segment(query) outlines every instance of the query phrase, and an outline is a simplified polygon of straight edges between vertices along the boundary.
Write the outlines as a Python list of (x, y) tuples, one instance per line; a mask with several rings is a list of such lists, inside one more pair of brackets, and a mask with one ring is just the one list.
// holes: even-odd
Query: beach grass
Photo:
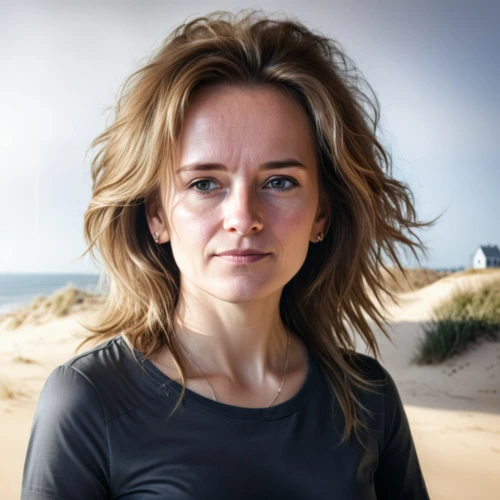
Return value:
[(484, 340), (500, 340), (500, 280), (495, 280), (476, 290), (469, 290), (459, 289), (447, 300), (438, 305), (433, 311), (432, 319), (424, 328), (424, 336), (418, 344), (416, 353), (413, 357), (412, 362), (420, 365), (440, 363), (457, 355), (477, 343)]
[(14, 330), (28, 324), (39, 325), (56, 318), (60, 318), (79, 311), (88, 310), (102, 303), (105, 298), (101, 295), (93, 294), (76, 288), (73, 284), (69, 283), (68, 285), (56, 291), (48, 297), (38, 296), (29, 304), (6, 314), (0, 317), (0, 327), (9, 330)]
[(19, 388), (18, 382), (10, 378), (4, 374), (0, 374), (0, 400), (20, 399), (18, 398), (25, 395)]

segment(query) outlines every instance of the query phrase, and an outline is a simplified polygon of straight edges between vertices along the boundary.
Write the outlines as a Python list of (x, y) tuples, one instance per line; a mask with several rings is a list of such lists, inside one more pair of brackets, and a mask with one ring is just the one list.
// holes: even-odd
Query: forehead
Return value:
[[(315, 150), (313, 130), (310, 120), (305, 111), (284, 91), (272, 86), (262, 86), (250, 88), (219, 84), (201, 89), (194, 95), (186, 113), (177, 146), (178, 159), (181, 163), (205, 160), (207, 155), (224, 155), (228, 161), (249, 158), (265, 161), (275, 160), (282, 156), (300, 156), (304, 161), (308, 161)], [(210, 158), (213, 160), (224, 161), (224, 158)]]

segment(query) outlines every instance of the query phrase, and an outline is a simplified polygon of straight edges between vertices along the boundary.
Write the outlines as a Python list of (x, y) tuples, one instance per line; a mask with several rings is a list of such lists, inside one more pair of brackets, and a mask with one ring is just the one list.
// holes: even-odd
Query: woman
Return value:
[[(87, 326), (91, 331), (97, 346), (56, 368), (46, 382), (36, 409), (24, 470), (22, 498), (127, 499), (281, 498), (292, 499), (428, 499), (427, 493), (405, 412), (393, 379), (378, 361), (378, 347), (365, 315), (384, 330), (380, 306), (373, 303), (385, 289), (381, 272), (383, 252), (399, 265), (394, 245), (426, 249), (402, 233), (428, 224), (416, 222), (409, 189), (388, 175), (389, 157), (375, 136), (379, 110), (358, 87), (360, 79), (349, 71), (348, 60), (336, 43), (291, 20), (273, 20), (255, 12), (238, 15), (216, 12), (178, 27), (149, 62), (128, 79), (118, 102), (116, 120), (92, 144), (101, 147), (93, 162), (93, 197), (85, 216), (85, 234), (91, 251), (99, 249), (110, 281), (110, 292), (98, 326)], [(357, 354), (348, 321), (376, 355)], [(374, 119), (364, 106), (367, 102), (375, 114)]]

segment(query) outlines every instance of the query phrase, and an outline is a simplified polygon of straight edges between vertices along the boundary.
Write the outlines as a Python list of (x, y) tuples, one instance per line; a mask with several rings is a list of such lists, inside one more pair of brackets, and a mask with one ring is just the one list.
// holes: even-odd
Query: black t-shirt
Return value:
[(145, 373), (138, 365), (121, 337), (115, 337), (57, 367), (49, 376), (40, 395), (33, 422), (24, 467), (21, 500), (104, 499), (151, 500), (258, 499), (318, 500), (429, 499), (404, 409), (393, 379), (380, 363), (367, 355), (355, 354), (371, 379), (387, 378), (385, 386), (376, 389), (377, 393), (360, 392), (363, 404), (371, 411), (370, 432), (366, 434), (366, 451), (353, 437), (339, 446), (344, 421), (340, 408), (332, 397), (322, 370), (309, 350), (308, 374), (300, 390), (288, 401), (266, 408), (245, 408), (229, 405), (206, 398), (188, 389), (182, 405), (167, 419), (179, 396), (182, 385), (164, 375), (149, 359), (144, 362)]

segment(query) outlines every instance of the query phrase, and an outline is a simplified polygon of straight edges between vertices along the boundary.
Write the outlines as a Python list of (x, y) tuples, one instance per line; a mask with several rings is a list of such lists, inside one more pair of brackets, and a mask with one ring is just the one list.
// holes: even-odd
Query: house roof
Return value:
[(497, 245), (487, 245), (485, 246), (480, 246), (480, 247), (484, 254), (486, 258), (500, 258), (500, 251)]

